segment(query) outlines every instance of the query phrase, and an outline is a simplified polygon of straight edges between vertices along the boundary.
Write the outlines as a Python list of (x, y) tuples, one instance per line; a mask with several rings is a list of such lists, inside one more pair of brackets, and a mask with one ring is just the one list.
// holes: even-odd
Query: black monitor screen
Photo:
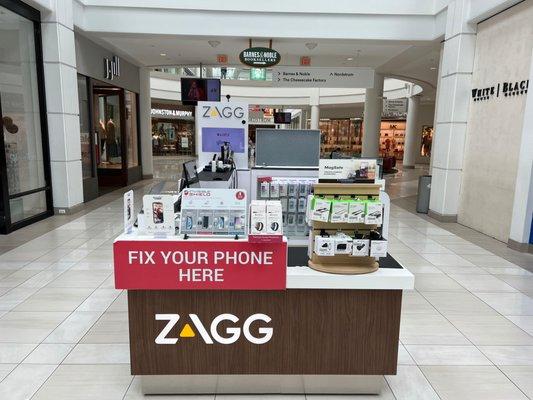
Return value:
[(290, 124), (291, 122), (291, 113), (289, 112), (274, 112), (274, 123), (279, 124)]
[(181, 95), (183, 104), (194, 105), (199, 101), (220, 101), (221, 84), (219, 79), (210, 79), (188, 78), (181, 78)]

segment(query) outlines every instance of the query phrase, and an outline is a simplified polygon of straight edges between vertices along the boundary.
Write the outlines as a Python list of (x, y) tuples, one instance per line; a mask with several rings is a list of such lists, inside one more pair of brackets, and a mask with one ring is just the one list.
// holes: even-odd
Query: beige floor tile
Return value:
[(516, 289), (504, 282), (500, 279), (492, 275), (466, 274), (449, 274), (449, 276), (455, 280), (468, 290), (472, 292), (516, 292)]
[(48, 285), (48, 287), (61, 288), (97, 288), (111, 273), (108, 271), (85, 271), (69, 270)]
[(436, 274), (415, 274), (415, 289), (419, 291), (465, 291), (465, 288), (459, 284), (453, 279), (443, 274), (442, 275)]
[(474, 264), (470, 262), (465, 258), (462, 257), (455, 254), (421, 254), (424, 258), (433, 264), (437, 266), (447, 266), (445, 265), (454, 266), (474, 266)]
[(502, 316), (470, 315), (449, 315), (447, 317), (455, 327), (475, 345), (533, 345), (533, 337)]
[(438, 268), (440, 271), (449, 275), (452, 274), (476, 274), (478, 275), (487, 274), (487, 271), (482, 268), (475, 266), (439, 266)]
[(508, 319), (523, 330), (533, 336), (533, 316), (506, 316), (507, 320)]
[(533, 274), (528, 276), (499, 276), (498, 278), (505, 282), (514, 288), (518, 290), (531, 296), (533, 295)]
[(405, 366), (399, 365), (396, 376), (387, 376), (385, 377), (393, 393), (398, 400), (439, 400), (438, 396), (426, 378), (417, 366)]
[(533, 274), (525, 269), (524, 269), (520, 267), (483, 267), (483, 269), (492, 274), (497, 276), (500, 275), (511, 275), (513, 276), (518, 275), (533, 276)]
[(60, 288), (47, 286), (47, 287), (41, 289), (22, 303), (15, 307), (14, 311), (73, 311), (90, 295), (93, 289), (87, 288)]
[[(141, 390), (141, 383), (139, 377), (135, 377), (133, 381), (128, 389), (126, 394), (123, 400), (215, 400), (215, 394), (201, 395), (144, 395)], [(239, 400), (239, 396), (234, 396), (235, 400)], [(259, 397), (257, 400), (261, 400)]]
[(486, 357), (473, 345), (467, 346), (433, 345), (406, 345), (406, 349), (418, 365), (492, 365), (491, 361)]
[(475, 293), (475, 295), (481, 299), (497, 311), (504, 315), (533, 315), (533, 299), (525, 294), (519, 293)]
[(415, 291), (404, 291), (402, 298), (402, 313), (413, 314), (438, 314), (438, 312), (419, 292)]
[(102, 313), (100, 312), (86, 312), (76, 311), (71, 314), (43, 341), (46, 343), (78, 343), (85, 334), (98, 319)]
[(129, 364), (130, 358), (129, 344), (116, 344), (78, 344), (70, 353), (63, 362), (65, 364)]
[(493, 366), (425, 366), (420, 368), (442, 400), (526, 400), (527, 398), (500, 370)]
[(13, 343), (0, 343), (0, 364), (17, 364), (23, 361), (23, 359), (29, 355), (33, 351), (37, 344)]
[(43, 340), (68, 316), (68, 312), (17, 312), (13, 311), (3, 315), (0, 319), (0, 342), (9, 343), (39, 343)]
[(486, 255), (464, 255), (464, 258), (468, 260), (474, 264), (478, 266), (485, 267), (502, 266), (500, 267), (507, 266), (515, 266), (514, 264), (508, 261), (501, 257), (497, 256), (493, 254)]
[(109, 307), (121, 293), (121, 290), (111, 289), (101, 289), (101, 288), (94, 291), (77, 309), (79, 311), (106, 311)]
[(106, 312), (101, 317), (92, 327), (82, 339), (80, 343), (109, 343), (107, 344), (116, 343), (129, 343), (129, 335), (128, 314), (124, 312)]
[(400, 340), (404, 345), (413, 344), (467, 345), (471, 344), (450, 322), (440, 315), (418, 314), (404, 314), (402, 317), (400, 331)]
[(16, 367), (17, 367), (18, 364), (6, 364), (0, 363), (0, 382)]
[(495, 365), (506, 365), (523, 366), (528, 365), (533, 366), (533, 346), (480, 346), (479, 348)]
[(56, 368), (56, 365), (43, 365), (19, 364), (0, 384), (0, 399), (19, 400), (26, 400), (31, 398), (32, 396), (50, 376)]
[(506, 374), (508, 378), (524, 392), (528, 397), (533, 398), (533, 366), (501, 366), (499, 367), (505, 375)]
[(416, 364), (415, 360), (414, 360), (406, 349), (404, 345), (400, 343), (398, 349), (398, 365), (416, 365)]
[(449, 315), (459, 314), (476, 315), (490, 315), (495, 316), (499, 314), (484, 302), (469, 292), (421, 292), (420, 294), (439, 312), (446, 316)]
[(23, 363), (32, 364), (52, 364), (57, 365), (61, 363), (68, 354), (74, 347), (74, 344), (50, 344), (42, 343), (27, 357), (24, 359)]
[(133, 378), (130, 374), (130, 369), (129, 365), (67, 365), (63, 364), (58, 367), (46, 382), (35, 395), (31, 400), (58, 400), (62, 399), (75, 400), (86, 400), (90, 399), (107, 400), (122, 400)]

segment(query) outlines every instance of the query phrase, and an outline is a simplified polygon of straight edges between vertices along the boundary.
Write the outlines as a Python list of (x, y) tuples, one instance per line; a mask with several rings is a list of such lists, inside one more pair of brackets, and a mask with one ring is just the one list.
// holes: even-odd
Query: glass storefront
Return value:
[[(39, 21), (39, 13), (33, 9), (17, 2), (5, 2), (6, 7), (0, 6), (0, 132), (0, 179), (1, 183), (0, 194), (0, 231), (5, 233), (52, 214), (52, 208), (47, 137), (46, 114), (44, 110), (44, 96), (42, 82), (42, 67), (41, 40), (38, 29)], [(10, 6), (25, 13), (24, 17), (9, 9)]]
[(170, 156), (187, 155), (194, 156), (196, 152), (194, 112), (194, 107), (173, 103), (152, 103), (152, 108), (151, 112), (152, 120), (152, 142), (153, 154), (157, 156)]
[(319, 123), (319, 128), (322, 134), (321, 139), (321, 157), (329, 158), (332, 152), (340, 153), (345, 156), (353, 156), (361, 153), (362, 145), (362, 120), (358, 119), (322, 119)]

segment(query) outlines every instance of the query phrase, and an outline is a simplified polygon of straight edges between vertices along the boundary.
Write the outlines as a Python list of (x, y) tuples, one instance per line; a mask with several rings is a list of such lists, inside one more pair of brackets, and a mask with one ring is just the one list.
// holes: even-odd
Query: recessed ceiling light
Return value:
[(305, 46), (310, 50), (312, 50), (317, 47), (317, 43), (313, 42), (308, 42), (310, 43), (306, 43)]
[(161, 58), (162, 57), (166, 57), (168, 55), (165, 53), (160, 53)]
[(352, 61), (355, 59), (353, 57), (349, 57), (345, 59), (348, 61)]
[(213, 48), (217, 47), (222, 42), (214, 40), (210, 40), (209, 42), (208, 40), (209, 45)]
[(430, 67), (430, 70), (435, 70), (438, 68), (436, 67)]

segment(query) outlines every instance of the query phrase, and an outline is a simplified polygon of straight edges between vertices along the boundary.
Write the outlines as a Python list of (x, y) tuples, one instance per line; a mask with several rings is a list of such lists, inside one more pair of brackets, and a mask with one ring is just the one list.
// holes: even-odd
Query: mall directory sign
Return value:
[(286, 290), (287, 243), (250, 243), (246, 240), (119, 240), (114, 243), (115, 288), (120, 289), (159, 290)]

